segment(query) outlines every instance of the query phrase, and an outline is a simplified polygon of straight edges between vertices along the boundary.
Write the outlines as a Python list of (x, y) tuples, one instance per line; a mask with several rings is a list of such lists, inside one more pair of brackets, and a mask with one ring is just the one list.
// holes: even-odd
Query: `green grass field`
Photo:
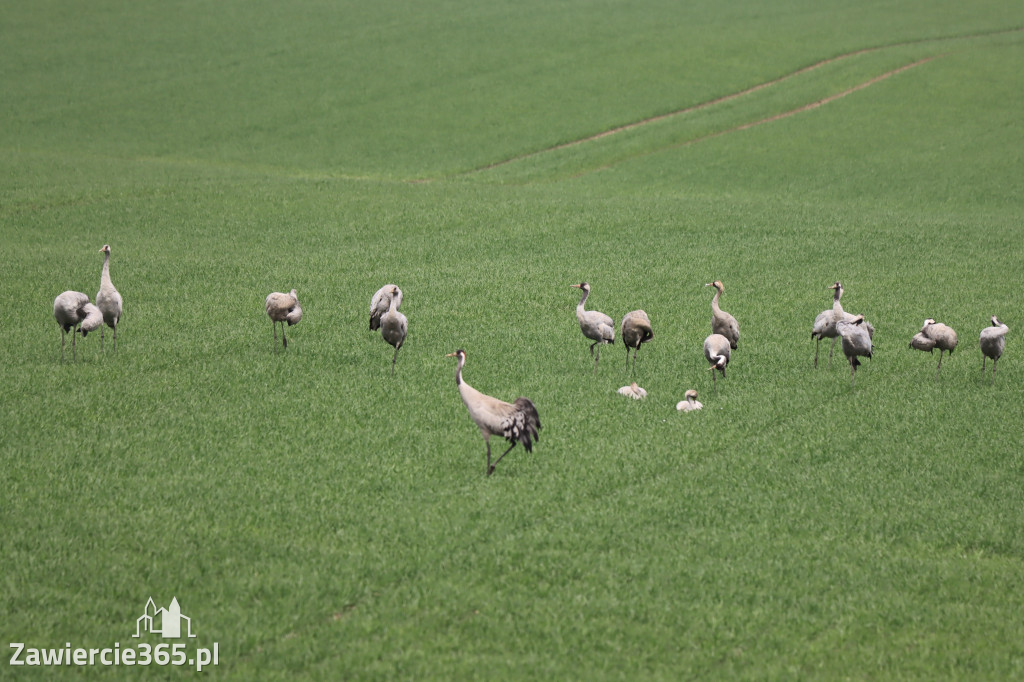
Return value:
[[(177, 679), (191, 667), (11, 666), (9, 642), (39, 648), (136, 647), (170, 640), (131, 637), (148, 598), (165, 607), (176, 596), (197, 634), (187, 648), (219, 646), (219, 662), (202, 673), (221, 679), (822, 679), (1010, 680), (1024, 678), (1024, 316), (1021, 309), (1024, 249), (1024, 6), (1014, 2), (538, 2), (53, 2), (0, 2), (0, 212), (3, 318), (0, 451), (0, 679)], [(458, 396), (450, 351), (467, 349), (466, 381), (490, 396), (533, 399), (544, 427), (532, 454), (516, 449), (486, 478), (483, 440)], [(104, 242), (112, 245), (111, 277), (126, 301), (116, 354), (91, 334), (62, 365), (52, 299), (67, 288), (96, 296)], [(638, 307), (650, 313), (656, 337), (640, 351), (634, 376), (650, 397), (634, 403), (614, 391), (630, 381), (621, 344), (605, 349), (596, 373), (574, 315), (580, 280), (594, 287), (588, 305), (616, 318)], [(814, 370), (810, 328), (838, 278), (846, 288), (843, 305), (876, 324), (875, 357), (858, 371), (854, 390), (843, 354)], [(743, 338), (715, 395), (701, 348), (710, 327), (711, 280), (726, 283), (721, 306), (739, 318)], [(403, 287), (410, 334), (390, 377), (391, 348), (367, 328), (369, 296), (387, 281)], [(936, 377), (937, 358), (906, 347), (927, 316), (955, 327), (961, 344)], [(263, 298), (296, 287), (306, 314), (276, 353)], [(982, 377), (978, 333), (995, 314), (1012, 329), (997, 374)], [(699, 390), (703, 411), (682, 415), (673, 408), (688, 387)]]

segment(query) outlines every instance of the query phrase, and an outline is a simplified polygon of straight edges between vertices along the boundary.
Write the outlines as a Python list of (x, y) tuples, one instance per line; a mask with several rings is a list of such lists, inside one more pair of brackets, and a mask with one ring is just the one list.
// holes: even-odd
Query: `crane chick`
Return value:
[(698, 394), (696, 390), (692, 389), (685, 391), (685, 399), (677, 403), (676, 408), (678, 411), (687, 412), (701, 410), (703, 406), (701, 402), (697, 401)]
[(729, 340), (731, 349), (734, 350), (738, 348), (739, 334), (739, 326), (737, 321), (734, 316), (722, 310), (719, 306), (719, 300), (724, 291), (724, 286), (721, 281), (716, 280), (713, 282), (704, 286), (715, 286), (716, 292), (712, 300), (712, 332), (724, 336)]
[(617, 392), (620, 394), (637, 400), (645, 398), (647, 395), (646, 389), (641, 388), (635, 381), (629, 385), (619, 388)]
[[(460, 395), (472, 419), (480, 429), (486, 445), (487, 459), (486, 475), (490, 477), (497, 465), (516, 445), (521, 443), (527, 452), (532, 452), (533, 443), (539, 440), (538, 432), (542, 428), (537, 411), (532, 401), (524, 397), (519, 397), (512, 403), (508, 403), (479, 392), (463, 380), (462, 372), (466, 359), (466, 350), (459, 349), (445, 357), (457, 357), (456, 381)], [(493, 435), (503, 437), (512, 444), (492, 465), (489, 439)]]
[(584, 306), (591, 290), (589, 283), (583, 282), (578, 285), (569, 285), (583, 290), (583, 295), (576, 309), (576, 314), (581, 330), (585, 337), (594, 341), (590, 348), (591, 356), (595, 355), (594, 346), (598, 346), (595, 360), (594, 371), (596, 372), (600, 354), (599, 344), (614, 344), (614, 323), (611, 317), (598, 311), (586, 311)]
[(287, 349), (287, 341), (285, 333), (285, 322), (290, 326), (298, 323), (302, 316), (302, 311), (297, 296), (297, 290), (293, 289), (289, 293), (273, 292), (266, 297), (265, 304), (266, 312), (272, 321), (274, 332), (275, 350), (277, 341), (276, 326), (279, 321), (282, 325), (282, 346)]
[(653, 334), (650, 319), (644, 310), (636, 310), (628, 313), (623, 317), (620, 327), (620, 334), (626, 349), (626, 362), (628, 368), (629, 362), (630, 349), (633, 349), (633, 369), (635, 369), (636, 354), (642, 344), (649, 341), (653, 338)]
[(996, 363), (1003, 353), (1005, 346), (1005, 337), (1009, 330), (1008, 326), (998, 320), (996, 316), (992, 316), (991, 321), (991, 326), (985, 328), (981, 331), (980, 338), (980, 346), (983, 353), (983, 372), (984, 374), (986, 361), (989, 357), (993, 359), (993, 377), (996, 370)]

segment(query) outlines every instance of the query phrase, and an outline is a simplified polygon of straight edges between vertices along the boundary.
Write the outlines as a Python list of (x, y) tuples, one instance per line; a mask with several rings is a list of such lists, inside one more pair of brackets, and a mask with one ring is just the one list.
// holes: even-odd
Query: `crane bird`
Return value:
[(386, 284), (377, 291), (371, 299), (370, 306), (370, 313), (369, 330), (374, 331), (380, 329), (380, 318), (388, 311), (391, 301), (391, 293), (393, 289), (398, 288), (393, 284)]
[(717, 392), (717, 377), (715, 370), (720, 371), (724, 380), (725, 376), (725, 369), (730, 360), (731, 354), (731, 345), (728, 338), (720, 334), (711, 334), (704, 340), (704, 354), (711, 367), (715, 392)]
[(677, 403), (676, 408), (678, 411), (687, 412), (701, 410), (703, 406), (702, 403), (696, 400), (698, 394), (696, 390), (691, 389), (686, 391), (684, 395), (685, 399)]
[[(99, 251), (105, 254), (101, 275), (101, 285), (96, 297), (96, 305), (101, 311), (105, 324), (113, 329), (114, 348), (116, 352), (117, 327), (123, 315), (123, 304), (121, 295), (112, 283), (110, 276), (110, 246), (105, 244)], [(101, 350), (103, 347), (104, 331), (101, 327)]]
[(53, 314), (62, 332), (62, 363), (65, 358), (66, 333), (71, 332), (73, 345), (73, 360), (77, 360), (76, 353), (76, 340), (75, 333), (82, 322), (88, 318), (87, 306), (91, 306), (88, 296), (84, 293), (72, 291), (65, 291), (55, 298), (53, 306)]
[(619, 388), (617, 392), (622, 395), (630, 397), (637, 400), (645, 398), (647, 395), (647, 391), (641, 387), (635, 382), (634, 382), (629, 385)]
[(649, 317), (644, 310), (636, 310), (628, 313), (623, 317), (620, 327), (621, 337), (626, 348), (626, 356), (627, 368), (629, 364), (630, 349), (633, 348), (633, 369), (635, 370), (636, 353), (641, 345), (654, 337)]
[(584, 292), (575, 312), (582, 332), (585, 337), (594, 341), (590, 348), (591, 356), (595, 355), (594, 348), (598, 346), (595, 360), (594, 371), (596, 372), (600, 354), (599, 344), (614, 343), (614, 323), (611, 317), (601, 312), (584, 310), (584, 306), (591, 290), (589, 283), (583, 282), (578, 285), (574, 284), (569, 286), (580, 289)]
[[(502, 458), (512, 450), (520, 442), (528, 452), (532, 452), (533, 443), (539, 440), (538, 432), (542, 428), (538, 413), (532, 401), (525, 397), (519, 397), (511, 404), (481, 393), (464, 381), (461, 374), (466, 360), (466, 350), (459, 349), (445, 357), (457, 357), (456, 382), (462, 399), (468, 410), (471, 417), (480, 429), (485, 441), (487, 453), (487, 464), (486, 475), (490, 476)], [(489, 439), (492, 435), (501, 436), (512, 444), (492, 465)]]
[(940, 348), (940, 355), (936, 374), (941, 370), (942, 353), (947, 352), (951, 355), (958, 342), (957, 334), (952, 328), (942, 323), (937, 323), (933, 318), (929, 318), (924, 321), (921, 331), (911, 340), (910, 347), (932, 352), (934, 348)]
[(715, 286), (716, 292), (712, 300), (712, 332), (726, 337), (730, 342), (730, 346), (732, 350), (737, 349), (739, 338), (739, 326), (737, 321), (734, 316), (722, 310), (719, 306), (719, 300), (724, 291), (724, 286), (721, 281), (716, 280), (713, 282), (704, 286)]
[[(811, 338), (816, 340), (816, 347), (814, 367), (817, 368), (820, 343), (821, 338), (832, 338), (832, 344), (830, 348), (829, 361), (830, 368), (836, 342), (840, 338), (835, 324), (840, 320), (851, 322), (856, 316), (843, 310), (840, 300), (843, 294), (844, 290), (840, 282), (836, 281), (833, 285), (827, 288), (834, 291), (834, 300), (832, 309), (823, 311), (817, 315), (812, 328)], [(872, 340), (875, 330), (872, 324), (866, 320), (862, 323), (867, 330)]]
[(101, 328), (104, 322), (102, 312), (98, 307), (91, 303), (87, 303), (84, 307), (85, 317), (82, 321), (79, 330), (84, 339), (89, 333)]
[(983, 329), (980, 335), (980, 346), (983, 353), (983, 374), (985, 370), (985, 365), (987, 358), (993, 358), (993, 378), (996, 368), (996, 363), (1003, 353), (1005, 346), (1005, 337), (1009, 330), (1007, 325), (999, 321), (996, 316), (992, 316), (991, 321), (991, 326)]
[(408, 324), (406, 316), (397, 310), (402, 303), (403, 293), (399, 287), (392, 285), (390, 292), (390, 301), (388, 310), (380, 318), (380, 329), (383, 339), (395, 348), (392, 364), (392, 375), (393, 377), (398, 352), (404, 343), (407, 335)]
[(287, 349), (287, 341), (285, 333), (285, 322), (290, 326), (296, 324), (301, 320), (302, 310), (298, 300), (296, 290), (292, 289), (289, 293), (273, 292), (266, 297), (265, 304), (266, 312), (272, 321), (274, 332), (275, 350), (277, 341), (276, 328), (278, 322), (282, 323), (282, 346)]
[(864, 315), (855, 315), (851, 321), (841, 320), (835, 325), (842, 340), (842, 349), (850, 363), (851, 371), (851, 389), (855, 384), (855, 369), (861, 364), (857, 357), (862, 356), (871, 359), (873, 350), (872, 339), (865, 324)]

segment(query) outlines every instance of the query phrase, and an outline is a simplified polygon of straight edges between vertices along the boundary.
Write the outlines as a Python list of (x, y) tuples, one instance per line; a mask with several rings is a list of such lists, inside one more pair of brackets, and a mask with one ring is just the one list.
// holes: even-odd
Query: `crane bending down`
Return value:
[[(105, 256), (101, 274), (101, 286), (96, 296), (96, 305), (102, 313), (104, 323), (113, 329), (114, 348), (116, 352), (117, 327), (123, 315), (123, 303), (121, 295), (112, 283), (110, 276), (110, 245), (104, 245), (100, 250)], [(101, 327), (101, 350), (103, 347), (104, 331)]]
[(383, 339), (395, 348), (392, 363), (392, 377), (394, 374), (398, 351), (403, 345), (407, 335), (408, 323), (406, 316), (397, 311), (403, 300), (403, 293), (399, 287), (392, 285), (390, 293), (391, 298), (387, 312), (382, 315), (380, 321), (380, 329)]
[(722, 310), (719, 306), (719, 300), (724, 291), (724, 286), (721, 281), (717, 280), (704, 286), (715, 286), (716, 292), (712, 301), (712, 332), (724, 336), (729, 340), (731, 349), (733, 350), (737, 349), (740, 334), (738, 323), (734, 316)]
[(852, 321), (841, 320), (836, 324), (837, 330), (842, 340), (842, 349), (849, 361), (851, 369), (851, 389), (855, 383), (855, 372), (860, 363), (857, 356), (871, 358), (873, 351), (872, 339), (865, 324), (863, 315), (856, 315)]
[(983, 372), (984, 374), (986, 361), (989, 357), (993, 359), (993, 368), (992, 373), (993, 377), (996, 370), (996, 363), (1003, 353), (1005, 346), (1005, 337), (1009, 330), (1008, 326), (998, 320), (996, 316), (992, 316), (991, 321), (991, 326), (982, 330), (980, 336), (980, 346), (983, 353)]
[(290, 326), (298, 323), (302, 316), (302, 310), (298, 300), (296, 290), (292, 289), (289, 293), (273, 292), (266, 297), (265, 304), (265, 309), (273, 324), (275, 347), (277, 339), (276, 326), (279, 321), (282, 325), (282, 339), (283, 347), (287, 349), (287, 341), (285, 333), (285, 322)]
[[(532, 452), (533, 443), (539, 440), (538, 432), (542, 428), (537, 411), (532, 401), (524, 397), (519, 397), (511, 404), (481, 393), (464, 381), (461, 374), (466, 360), (466, 351), (459, 349), (445, 357), (457, 357), (456, 382), (462, 399), (468, 410), (471, 417), (480, 429), (486, 444), (487, 456), (486, 476), (490, 476), (494, 471), (498, 463), (514, 448), (517, 443), (521, 443), (527, 452)], [(489, 439), (492, 435), (501, 436), (512, 444), (492, 465)]]
[(71, 331), (73, 344), (73, 360), (77, 360), (76, 353), (76, 340), (75, 333), (79, 325), (88, 318), (89, 312), (86, 307), (93, 307), (90, 303), (88, 296), (84, 293), (72, 291), (65, 291), (55, 298), (53, 308), (53, 314), (62, 332), (62, 363), (65, 358), (65, 352), (66, 334)]
[[(814, 367), (817, 368), (820, 343), (821, 338), (832, 338), (832, 343), (829, 356), (829, 367), (830, 367), (835, 345), (839, 337), (836, 325), (839, 321), (851, 322), (855, 319), (856, 315), (844, 311), (840, 302), (844, 290), (840, 282), (836, 281), (833, 285), (827, 288), (834, 291), (833, 309), (822, 311), (816, 318), (812, 329), (811, 338), (816, 340)], [(873, 325), (865, 320), (863, 324), (872, 340), (875, 331)]]
[(591, 290), (589, 283), (583, 282), (578, 285), (569, 285), (583, 290), (583, 295), (576, 309), (576, 314), (581, 330), (585, 337), (594, 341), (590, 348), (591, 356), (595, 355), (594, 348), (598, 346), (595, 360), (594, 371), (596, 372), (600, 354), (600, 344), (609, 343), (614, 344), (614, 323), (611, 317), (603, 313), (593, 310), (589, 311), (585, 310), (584, 306)]
[(936, 323), (934, 319), (929, 318), (924, 321), (921, 331), (910, 341), (910, 347), (931, 352), (936, 348), (940, 348), (940, 355), (937, 368), (937, 376), (941, 369), (941, 365), (943, 353), (948, 351), (950, 356), (958, 343), (957, 333), (950, 327), (941, 323)]
[(705, 339), (704, 346), (704, 353), (705, 357), (711, 366), (709, 368), (712, 372), (714, 389), (717, 393), (717, 377), (715, 370), (720, 371), (724, 380), (725, 376), (725, 370), (730, 360), (731, 354), (731, 346), (729, 340), (725, 336), (718, 334), (711, 334)]
[(644, 310), (636, 310), (628, 313), (623, 317), (620, 327), (621, 338), (626, 348), (626, 361), (628, 367), (629, 363), (630, 348), (633, 348), (633, 369), (635, 369), (636, 354), (642, 344), (649, 341), (654, 337), (649, 317)]
[(374, 331), (380, 329), (380, 318), (390, 309), (392, 290), (398, 288), (393, 284), (386, 284), (377, 291), (371, 299), (370, 306), (370, 311), (369, 330)]
[(630, 385), (621, 387), (616, 391), (620, 394), (638, 400), (647, 397), (647, 391), (638, 385), (637, 382), (632, 382)]

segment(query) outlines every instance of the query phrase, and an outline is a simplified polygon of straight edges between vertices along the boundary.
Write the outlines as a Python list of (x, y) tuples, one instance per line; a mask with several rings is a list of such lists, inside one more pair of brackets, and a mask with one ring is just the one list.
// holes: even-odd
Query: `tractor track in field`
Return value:
[[(574, 147), (715, 106), (761, 91), (823, 67), (865, 54), (923, 43), (977, 38), (1024, 31), (1024, 26), (981, 33), (914, 40), (856, 50), (819, 61), (779, 77), (736, 92), (684, 108), (632, 122), (581, 138), (508, 158), (466, 171), (458, 175), (469, 175), (483, 172), (552, 152)], [(924, 58), (889, 71), (841, 92), (795, 109), (670, 146), (662, 149), (682, 147), (729, 133), (736, 132), (812, 110), (870, 86), (900, 73), (938, 58), (944, 54)], [(574, 177), (611, 167), (614, 163), (581, 172)], [(642, 156), (662, 150), (658, 149), (636, 156)]]

